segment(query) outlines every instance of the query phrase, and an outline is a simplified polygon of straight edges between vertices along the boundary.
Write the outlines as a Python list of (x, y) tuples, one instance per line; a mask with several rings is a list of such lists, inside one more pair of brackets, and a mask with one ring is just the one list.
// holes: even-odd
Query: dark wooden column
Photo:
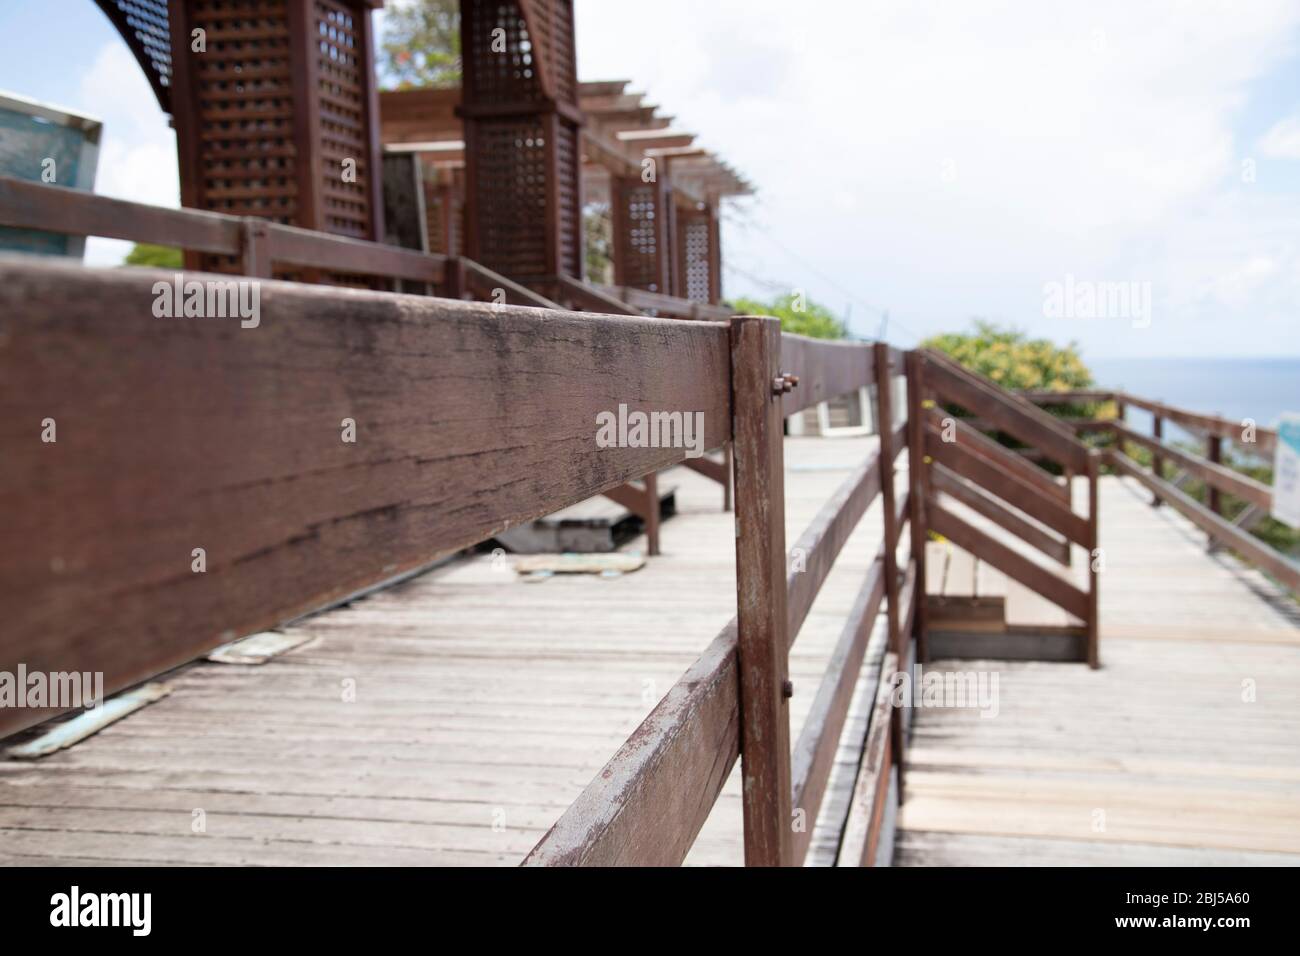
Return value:
[(674, 294), (674, 228), (673, 192), (665, 177), (657, 177), (655, 181), (645, 182), (642, 177), (612, 176), (611, 181), (611, 195), (615, 284), (663, 294)]
[(459, 112), (464, 121), (466, 166), (466, 255), (516, 281), (539, 285), (554, 276), (582, 277), (582, 245), (578, 90), (571, 0), (462, 0), (463, 100)]
[(719, 304), (721, 300), (720, 224), (716, 206), (704, 206), (693, 210), (677, 209), (677, 223), (676, 247), (677, 263), (675, 296), (709, 304)]
[[(362, 239), (381, 240), (383, 233), (377, 106), (370, 13), (383, 0), (170, 0), (168, 8), (172, 49), (171, 100), (178, 144), (183, 206), (259, 218)], [(205, 50), (194, 50), (194, 30), (204, 30)]]

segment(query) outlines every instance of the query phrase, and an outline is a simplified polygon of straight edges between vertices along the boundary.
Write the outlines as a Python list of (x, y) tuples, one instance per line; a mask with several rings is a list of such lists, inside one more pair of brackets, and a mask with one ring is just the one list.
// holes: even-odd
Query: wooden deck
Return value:
[[(579, 574), (528, 582), (491, 554), (468, 557), (289, 628), (313, 641), (261, 666), (196, 664), (166, 677), (172, 695), (70, 749), (35, 762), (0, 761), (0, 863), (344, 864), (515, 865), (598, 772), (658, 700), (735, 613), (733, 514), (721, 511), (722, 489), (681, 467), (667, 479), (678, 487), (678, 516), (662, 525), (663, 554), (635, 573), (611, 579)], [(791, 653), (794, 739), (882, 532), (878, 499), (846, 545)], [(875, 439), (806, 439), (786, 443), (787, 535), (792, 544), (829, 496), (875, 445)], [(738, 767), (687, 862), (703, 864), (741, 864), (742, 841)], [(809, 860), (832, 863), (858, 755), (847, 743), (832, 779)], [(864, 673), (877, 669), (884, 630), (879, 627)], [(845, 735), (865, 733), (864, 708), (858, 707)], [(201, 809), (204, 831), (193, 832)], [(863, 681), (862, 700), (875, 694)]]
[[(1150, 495), (1130, 479), (1106, 478), (1101, 482), (1102, 544), (1107, 560), (1102, 579), (1102, 670), (1071, 664), (961, 661), (935, 664), (941, 670), (994, 670), (999, 676), (999, 714), (989, 719), (970, 709), (921, 709), (916, 713), (895, 863), (905, 865), (1152, 865), (1300, 864), (1300, 608), (1258, 573), (1223, 555), (1207, 556), (1204, 535), (1170, 508), (1151, 509)], [(1245, 682), (1254, 682), (1255, 701), (1243, 701)]]
[[(465, 558), (289, 628), (312, 641), (260, 667), (197, 663), (165, 677), (172, 695), (74, 747), (37, 762), (0, 761), (0, 863), (339, 864), (511, 865), (520, 860), (734, 612), (733, 517), (721, 511), (720, 487), (685, 469), (675, 469), (679, 515), (662, 526), (664, 556), (623, 577), (558, 576), (532, 583), (487, 553)], [(915, 717), (896, 864), (1300, 863), (1300, 610), (1258, 574), (1223, 556), (1206, 555), (1203, 535), (1126, 479), (1103, 480), (1103, 669), (1061, 663), (936, 663), (935, 668), (998, 671), (999, 716), (982, 719), (976, 711), (921, 709)], [(842, 553), (792, 652), (794, 739), (881, 529), (877, 500)], [(875, 439), (787, 440), (787, 539), (792, 542)], [(864, 678), (808, 858), (812, 866), (833, 862), (872, 688)], [(687, 862), (728, 865), (742, 862), (739, 783), (735, 772)], [(863, 673), (872, 674), (881, 652), (879, 628)], [(1242, 703), (1242, 683), (1255, 680), (1257, 701)]]

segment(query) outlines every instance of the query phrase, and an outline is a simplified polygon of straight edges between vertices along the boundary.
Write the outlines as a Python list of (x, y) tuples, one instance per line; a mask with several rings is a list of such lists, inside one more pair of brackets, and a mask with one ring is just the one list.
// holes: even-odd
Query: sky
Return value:
[[(1087, 357), (1300, 356), (1300, 0), (1091, 0), (1087, 3), (1040, 0), (709, 0), (575, 0), (580, 78), (626, 79), (754, 183), (757, 196), (727, 205), (723, 244), (725, 294), (768, 297), (797, 290), (848, 317), (853, 333), (906, 345), (983, 317), (1061, 342), (1078, 341)], [(133, 58), (91, 0), (0, 0), (0, 88), (95, 115), (106, 123), (97, 192), (171, 207), (178, 203), (174, 136)], [(127, 244), (95, 239), (87, 251), (92, 263), (120, 263)]]

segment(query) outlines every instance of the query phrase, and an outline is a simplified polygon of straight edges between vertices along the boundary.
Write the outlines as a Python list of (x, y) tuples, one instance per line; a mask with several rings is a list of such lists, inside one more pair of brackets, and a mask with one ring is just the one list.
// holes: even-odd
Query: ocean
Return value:
[[(1178, 359), (1088, 359), (1084, 361), (1092, 371), (1098, 387), (1122, 389), (1136, 395), (1206, 414), (1218, 414), (1238, 421), (1250, 417), (1261, 427), (1274, 427), (1283, 412), (1300, 413), (1300, 358), (1223, 359), (1219, 358)], [(1131, 407), (1127, 413), (1133, 427), (1150, 434), (1151, 415)]]

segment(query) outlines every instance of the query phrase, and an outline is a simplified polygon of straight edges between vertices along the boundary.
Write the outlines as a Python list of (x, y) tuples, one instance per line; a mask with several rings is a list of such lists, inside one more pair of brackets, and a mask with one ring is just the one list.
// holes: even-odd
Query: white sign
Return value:
[(1281, 417), (1278, 429), (1278, 439), (1275, 454), (1272, 517), (1294, 528), (1300, 528), (1300, 414), (1286, 414)]

